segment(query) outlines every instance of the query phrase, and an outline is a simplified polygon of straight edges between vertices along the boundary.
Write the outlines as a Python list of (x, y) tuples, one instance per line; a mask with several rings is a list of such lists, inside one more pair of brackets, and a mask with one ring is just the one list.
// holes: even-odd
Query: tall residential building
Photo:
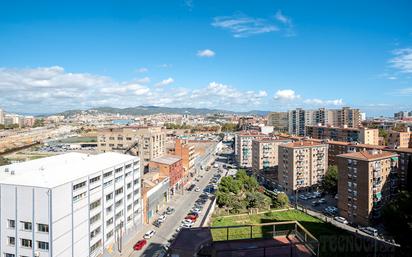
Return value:
[(380, 217), (382, 206), (393, 197), (397, 195), (398, 185), (398, 177), (397, 173), (398, 159), (398, 155), (394, 153), (373, 150), (368, 151), (348, 153), (337, 156), (338, 170), (338, 207), (341, 215), (351, 222), (367, 225), (372, 219)]
[(336, 110), (337, 114), (338, 124), (338, 126), (346, 126), (352, 128), (360, 127), (361, 125), (361, 113), (359, 109), (355, 109), (348, 107), (344, 107), (341, 109)]
[(175, 144), (175, 152), (174, 150), (175, 155), (180, 156), (182, 160), (182, 164), (184, 169), (184, 173), (183, 176), (184, 180), (183, 182), (185, 185), (187, 181), (190, 176), (194, 176), (194, 167), (196, 155), (194, 145), (190, 144), (188, 140), (186, 139), (176, 139)]
[(139, 159), (133, 156), (114, 153), (107, 153), (91, 156), (79, 153), (68, 153), (31, 161), (0, 167), (0, 225), (1, 234), (0, 251), (3, 256), (37, 256), (41, 257), (60, 256), (69, 256), (84, 257), (108, 255), (113, 253), (121, 244), (125, 245), (142, 227), (141, 186)]
[(252, 140), (259, 138), (263, 138), (268, 136), (264, 134), (257, 131), (242, 131), (235, 134), (235, 157), (237, 162), (240, 167), (249, 168), (253, 167), (252, 166)]
[(390, 131), (388, 135), (388, 146), (389, 146), (393, 148), (412, 148), (412, 132), (411, 132), (408, 127), (407, 131), (400, 132), (398, 131)]
[(130, 126), (131, 127), (101, 129), (97, 133), (97, 138), (98, 144), (97, 149), (101, 152), (111, 152), (111, 151), (134, 154), (140, 157), (142, 169), (147, 166), (150, 160), (161, 156), (165, 154), (165, 145), (166, 133), (162, 131), (160, 127), (145, 127), (135, 126), (137, 127)]
[(305, 120), (306, 122), (305, 115), (305, 110), (301, 109), (302, 108), (298, 108), (294, 110), (290, 110), (288, 113), (288, 118), (289, 122), (288, 131), (290, 134), (299, 135), (305, 135), (305, 124), (306, 126)]
[(327, 144), (318, 143), (313, 141), (299, 141), (279, 146), (278, 159), (279, 160), (278, 169), (278, 181), (279, 183), (287, 193), (291, 193), (297, 190), (303, 190), (318, 186), (323, 179), (328, 167), (328, 148)]
[(364, 127), (359, 128), (337, 127), (324, 126), (314, 125), (306, 126), (306, 136), (314, 139), (318, 139), (325, 140), (325, 139), (337, 141), (350, 142), (358, 142), (362, 144), (368, 144), (379, 145), (379, 130), (377, 129), (366, 128)]
[(274, 131), (281, 132), (287, 132), (289, 128), (289, 117), (288, 112), (272, 112), (268, 114), (267, 121), (267, 125), (269, 126), (273, 126), (274, 130)]
[(278, 146), (281, 144), (291, 143), (291, 140), (280, 140), (273, 138), (260, 138), (258, 139), (252, 140), (252, 168), (254, 172), (263, 171), (267, 171), (272, 170), (277, 168), (278, 164)]
[(397, 120), (403, 120), (401, 119), (406, 118), (412, 115), (409, 114), (412, 113), (412, 112), (409, 112), (409, 113), (406, 111), (399, 111), (401, 112), (394, 113), (394, 118)]

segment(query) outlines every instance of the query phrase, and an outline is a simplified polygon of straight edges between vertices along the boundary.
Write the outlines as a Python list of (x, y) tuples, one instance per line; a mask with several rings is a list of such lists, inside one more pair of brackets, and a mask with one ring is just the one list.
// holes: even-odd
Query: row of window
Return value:
[[(20, 226), (21, 230), (30, 231), (32, 230), (32, 222), (20, 221)], [(37, 232), (43, 232), (48, 233), (49, 231), (49, 226), (46, 224), (37, 223)], [(8, 228), (12, 229), (16, 228), (16, 221), (11, 219), (8, 219)]]
[[(24, 239), (22, 238), (21, 237), (20, 242), (21, 247), (30, 248), (32, 248), (32, 240), (28, 239)], [(49, 243), (47, 242), (40, 241), (36, 241), (37, 243), (37, 249), (46, 250), (50, 249), (49, 248)], [(16, 242), (16, 241), (15, 237), (8, 237), (7, 240), (9, 245), (11, 246), (15, 246)]]

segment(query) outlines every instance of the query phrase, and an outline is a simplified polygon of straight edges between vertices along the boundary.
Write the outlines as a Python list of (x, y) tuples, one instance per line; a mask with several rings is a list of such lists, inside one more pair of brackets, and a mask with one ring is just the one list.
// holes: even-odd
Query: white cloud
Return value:
[(398, 49), (394, 51), (393, 52), (394, 56), (390, 61), (389, 59), (389, 63), (391, 63), (393, 67), (405, 73), (412, 73), (412, 48), (404, 48), (402, 49)]
[(173, 83), (174, 81), (174, 79), (170, 77), (168, 78), (163, 80), (155, 85), (157, 87), (163, 87)]
[(279, 30), (279, 28), (267, 20), (265, 19), (249, 17), (245, 15), (241, 14), (230, 16), (222, 16), (213, 18), (212, 26), (228, 30), (234, 35), (232, 36), (239, 38), (244, 37), (248, 37), (254, 35), (260, 34), (277, 31)]
[(342, 99), (325, 100), (314, 98), (312, 99), (306, 99), (303, 101), (305, 104), (314, 105), (320, 105), (325, 106), (330, 105), (339, 106), (344, 105), (344, 103)]
[(140, 84), (146, 84), (150, 82), (151, 81), (149, 77), (143, 77), (145, 78), (136, 79), (136, 82)]
[(294, 25), (291, 18), (283, 14), (281, 10), (278, 10), (275, 15), (275, 19), (281, 23), (284, 27), (284, 31), (286, 36), (295, 36), (296, 34), (294, 30)]
[(404, 96), (408, 96), (412, 95), (412, 87), (408, 87), (410, 88), (404, 88), (399, 90), (399, 94)]
[(200, 50), (197, 52), (197, 56), (202, 57), (211, 57), (215, 56), (215, 52), (209, 49), (203, 49), (205, 50)]
[(284, 101), (288, 101), (295, 100), (300, 98), (300, 95), (297, 95), (294, 90), (289, 89), (285, 89), (283, 90), (278, 90), (275, 95), (274, 98), (276, 100)]
[(144, 67), (140, 67), (142, 68), (138, 68), (137, 71), (141, 73), (145, 73), (148, 72), (148, 68)]

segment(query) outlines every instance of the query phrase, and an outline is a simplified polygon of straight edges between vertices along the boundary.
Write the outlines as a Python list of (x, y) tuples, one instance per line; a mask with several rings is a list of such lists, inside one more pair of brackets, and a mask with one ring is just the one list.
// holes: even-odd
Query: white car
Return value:
[(193, 224), (194, 222), (193, 221), (189, 219), (186, 219), (181, 222), (184, 224)]
[(155, 231), (154, 230), (150, 230), (144, 234), (143, 238), (145, 239), (149, 239), (155, 235)]
[(166, 220), (166, 216), (164, 215), (160, 215), (162, 216), (159, 216), (157, 220), (160, 222), (164, 222)]
[(197, 187), (193, 190), (196, 192), (200, 192), (200, 187)]
[(338, 216), (337, 216), (333, 218), (335, 219), (335, 220), (339, 222), (344, 224), (348, 224), (348, 222), (345, 218)]
[(193, 208), (193, 210), (192, 211), (197, 213), (200, 214), (201, 213), (201, 209), (199, 208)]
[(192, 224), (190, 224), (184, 223), (179, 226), (182, 228), (191, 228), (192, 226)]

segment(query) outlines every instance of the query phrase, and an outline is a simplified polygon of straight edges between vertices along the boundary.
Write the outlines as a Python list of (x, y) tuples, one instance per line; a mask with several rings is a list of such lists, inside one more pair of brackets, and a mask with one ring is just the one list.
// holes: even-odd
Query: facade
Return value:
[(305, 120), (306, 122), (305, 115), (305, 110), (304, 110), (300, 108), (296, 108), (298, 109), (288, 111), (288, 115), (289, 125), (288, 132), (291, 134), (297, 135), (301, 135), (301, 136), (305, 135)]
[(397, 120), (401, 120), (408, 117), (412, 116), (412, 115), (409, 114), (412, 114), (412, 112), (409, 112), (409, 113), (406, 111), (399, 111), (401, 112), (394, 113), (394, 118)]
[(268, 114), (267, 119), (267, 125), (272, 126), (273, 126), (274, 131), (279, 132), (286, 132), (288, 131), (289, 117), (288, 112), (272, 112)]
[(316, 125), (310, 125), (306, 127), (306, 136), (315, 139), (320, 139), (322, 140), (327, 139), (336, 141), (351, 142), (358, 142), (363, 144), (367, 144), (378, 145), (379, 143), (379, 130), (377, 129), (363, 128), (365, 127), (359, 128), (337, 127), (322, 126)]
[(159, 172), (160, 176), (166, 176), (170, 178), (169, 187), (170, 195), (174, 195), (179, 192), (182, 192), (183, 188), (183, 176), (184, 172), (183, 169), (182, 160), (179, 156), (171, 155), (167, 155), (169, 156), (164, 156), (153, 159), (149, 164), (149, 172)]
[(264, 134), (257, 131), (243, 131), (235, 134), (235, 157), (237, 162), (240, 167), (249, 168), (253, 167), (252, 166), (252, 141), (255, 139), (268, 137)]
[(97, 134), (97, 139), (98, 143), (97, 150), (100, 152), (110, 152), (112, 151), (124, 153), (131, 153), (140, 157), (142, 169), (147, 166), (150, 160), (161, 156), (165, 154), (165, 145), (166, 133), (162, 131), (160, 127), (138, 127), (134, 127), (112, 128), (99, 130)]
[(397, 173), (398, 159), (398, 155), (394, 153), (373, 150), (371, 151), (366, 151), (343, 154), (337, 157), (338, 167), (338, 207), (341, 216), (345, 218), (350, 222), (366, 225), (372, 220), (380, 217), (380, 211), (384, 204), (397, 195), (398, 185), (398, 177)]
[(174, 151), (175, 155), (180, 156), (182, 160), (182, 164), (184, 169), (184, 175), (183, 173), (184, 181), (185, 185), (187, 181), (190, 176), (194, 176), (194, 169), (196, 154), (194, 145), (190, 144), (188, 140), (180, 139), (176, 139), (175, 144), (175, 149)]
[(144, 222), (147, 224), (151, 223), (155, 214), (162, 208), (164, 207), (169, 200), (169, 185), (170, 179), (166, 176), (161, 176), (159, 172), (150, 172), (143, 175), (142, 191), (143, 207)]
[(259, 139), (252, 140), (252, 169), (254, 172), (263, 171), (268, 171), (277, 168), (278, 164), (278, 146), (281, 144), (285, 144), (291, 142), (290, 140), (280, 140), (273, 138), (261, 138)]
[(328, 147), (326, 144), (318, 143), (311, 141), (299, 141), (279, 146), (278, 156), (279, 160), (278, 171), (278, 180), (279, 184), (287, 193), (291, 193), (297, 190), (307, 189), (318, 186), (322, 180), (328, 168)]
[(0, 167), (0, 210), (1, 234), (0, 251), (3, 256), (75, 257), (108, 256), (118, 248), (114, 241), (124, 244), (142, 227), (140, 179), (139, 162), (138, 158), (132, 156), (114, 153), (107, 153), (90, 156), (86, 154), (74, 153), (69, 153)]
[(388, 146), (392, 147), (393, 148), (412, 148), (412, 132), (408, 131), (410, 130), (408, 128), (407, 131), (402, 132), (396, 131), (390, 131), (388, 135)]
[(4, 125), (5, 123), (5, 113), (3, 109), (0, 109), (0, 125)]

